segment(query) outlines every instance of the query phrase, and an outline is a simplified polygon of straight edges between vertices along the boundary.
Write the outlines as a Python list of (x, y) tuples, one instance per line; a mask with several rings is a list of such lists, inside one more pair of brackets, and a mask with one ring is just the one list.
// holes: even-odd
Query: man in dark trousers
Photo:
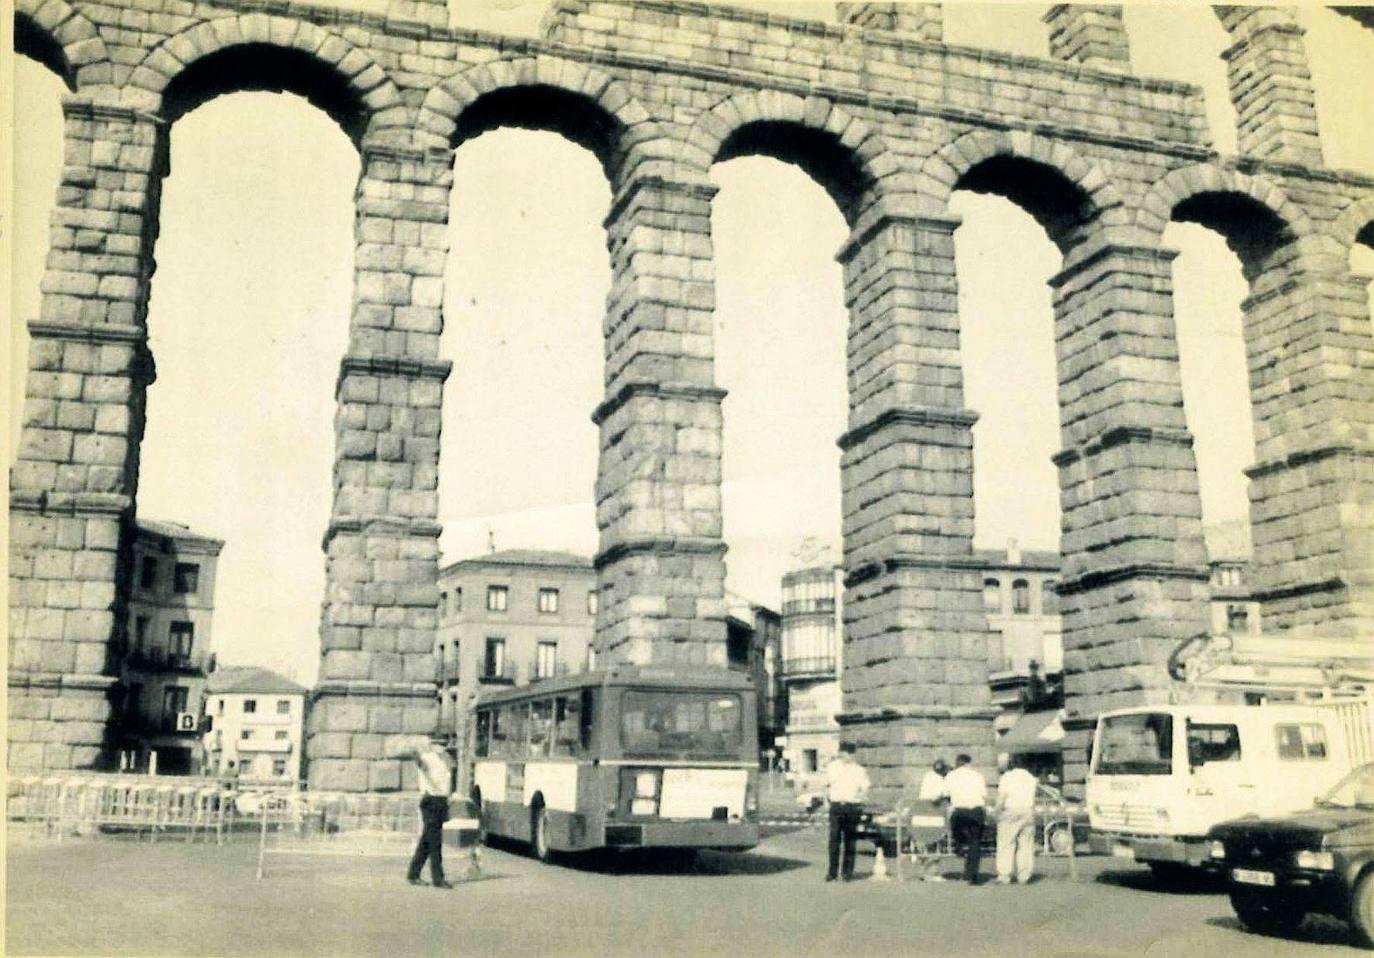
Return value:
[(407, 879), (411, 885), (421, 885), (420, 874), (426, 860), (429, 861), (431, 878), (433, 887), (448, 889), (454, 887), (445, 879), (442, 856), (443, 824), (448, 818), (452, 776), (451, 768), (446, 754), (437, 742), (429, 741), (412, 755), (416, 764), (423, 828), (408, 870)]
[(870, 787), (869, 776), (853, 757), (857, 749), (853, 742), (840, 743), (838, 755), (826, 766), (826, 782), (827, 798), (830, 803), (827, 882), (840, 877), (847, 882), (853, 878), (855, 855), (856, 834), (862, 811), (862, 803)]
[(954, 767), (945, 778), (945, 792), (950, 802), (950, 830), (956, 849), (962, 848), (964, 859), (964, 879), (971, 885), (978, 885), (981, 854), (981, 845), (985, 822), (986, 783), (981, 773), (972, 767), (969, 754), (958, 754)]

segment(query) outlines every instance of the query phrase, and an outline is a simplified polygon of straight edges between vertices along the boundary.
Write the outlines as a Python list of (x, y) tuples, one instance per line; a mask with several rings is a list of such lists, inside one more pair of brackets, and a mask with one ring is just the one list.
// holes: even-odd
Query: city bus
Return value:
[(745, 850), (758, 844), (758, 756), (755, 690), (747, 674), (724, 670), (621, 666), (555, 678), (485, 695), (475, 706), (469, 743), (471, 795), (486, 834), (528, 843), (541, 862), (557, 853), (603, 848), (655, 848)]

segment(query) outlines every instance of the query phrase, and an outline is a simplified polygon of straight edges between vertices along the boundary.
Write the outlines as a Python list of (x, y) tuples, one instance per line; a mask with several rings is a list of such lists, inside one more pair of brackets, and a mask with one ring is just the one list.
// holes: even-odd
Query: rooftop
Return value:
[(248, 666), (222, 668), (210, 674), (207, 683), (207, 692), (212, 694), (221, 693), (233, 694), (246, 693), (306, 694), (308, 689), (266, 668)]
[(137, 528), (140, 535), (161, 537), (185, 544), (198, 544), (218, 548), (224, 546), (224, 540), (196, 532), (185, 524), (162, 520), (148, 519), (140, 516), (137, 520)]
[(589, 557), (569, 552), (531, 549), (505, 549), (456, 561), (443, 567), (442, 573), (459, 567), (476, 568), (491, 566), (530, 566), (546, 568), (564, 568), (590, 571), (593, 567)]

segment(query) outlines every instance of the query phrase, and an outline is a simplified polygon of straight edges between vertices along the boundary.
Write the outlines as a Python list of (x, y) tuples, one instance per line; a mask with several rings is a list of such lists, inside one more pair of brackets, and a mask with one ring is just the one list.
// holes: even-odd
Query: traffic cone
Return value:
[(880, 844), (877, 848), (871, 881), (886, 881), (889, 879), (887, 866), (884, 851)]

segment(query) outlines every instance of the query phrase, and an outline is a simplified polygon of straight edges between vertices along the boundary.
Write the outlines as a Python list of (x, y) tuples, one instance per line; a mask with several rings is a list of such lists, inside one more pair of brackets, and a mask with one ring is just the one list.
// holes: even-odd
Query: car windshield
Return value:
[(1316, 803), (1319, 805), (1331, 807), (1354, 808), (1374, 808), (1374, 763), (1359, 766), (1338, 783)]
[(732, 693), (627, 690), (622, 701), (622, 744), (627, 754), (662, 757), (692, 754), (731, 755), (738, 753), (742, 745), (742, 710), (740, 696)]
[(1167, 713), (1135, 713), (1103, 717), (1100, 728), (1095, 770), (1099, 774), (1169, 775), (1172, 770), (1172, 717)]

